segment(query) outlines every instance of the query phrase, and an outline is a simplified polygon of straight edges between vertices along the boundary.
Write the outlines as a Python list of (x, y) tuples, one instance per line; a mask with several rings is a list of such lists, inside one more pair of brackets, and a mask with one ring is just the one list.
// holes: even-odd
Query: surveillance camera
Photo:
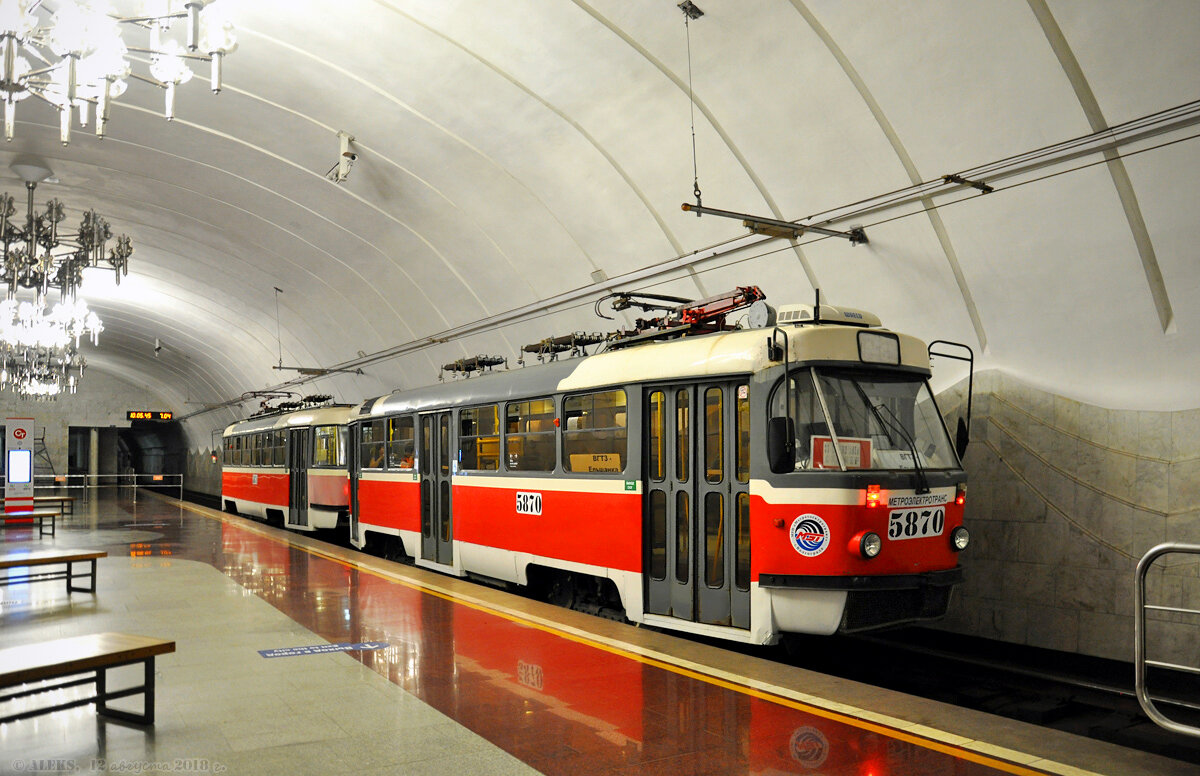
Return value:
[(342, 155), (345, 157), (351, 162), (355, 162), (357, 159), (357, 154), (352, 152), (346, 152)]

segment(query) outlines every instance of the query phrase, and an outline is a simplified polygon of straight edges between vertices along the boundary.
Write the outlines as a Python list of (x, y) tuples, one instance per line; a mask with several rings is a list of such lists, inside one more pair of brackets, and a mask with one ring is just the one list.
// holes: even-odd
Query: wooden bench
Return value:
[[(0, 519), (7, 528), (12, 520), (22, 524), (27, 521), (39, 523), (39, 536), (56, 536), (55, 520), (60, 516), (60, 512), (47, 510), (23, 510), (19, 511), (0, 513)], [(48, 533), (45, 527), (48, 521), (50, 528)]]
[[(32, 497), (34, 509), (40, 506), (48, 506), (52, 504), (57, 504), (63, 516), (73, 516), (76, 497), (68, 495), (41, 495)], [(4, 502), (4, 497), (0, 495), (0, 507)], [(27, 502), (29, 498), (20, 499)]]
[[(118, 633), (102, 633), (20, 646), (0, 650), (0, 689), (7, 689), (30, 683), (63, 680), (57, 683), (0, 695), (0, 703), (75, 686), (95, 684), (95, 695), (26, 711), (0, 718), (0, 724), (94, 703), (99, 715), (143, 725), (152, 725), (154, 721), (154, 656), (175, 651), (175, 642), (151, 637)], [(107, 680), (107, 669), (143, 663), (144, 677), (142, 685), (119, 690), (109, 690)], [(107, 704), (114, 699), (143, 694), (143, 710), (141, 714), (110, 708)]]
[[(32, 551), (22, 550), (0, 554), (0, 570), (61, 564), (65, 564), (65, 571), (51, 571), (10, 575), (0, 578), (0, 585), (7, 585), (30, 582), (65, 579), (68, 594), (75, 591), (96, 593), (96, 559), (108, 556), (107, 552), (90, 550), (42, 550)], [(90, 573), (75, 573), (73, 563), (90, 561)], [(74, 580), (90, 577), (91, 583), (89, 587), (78, 586), (74, 585)]]

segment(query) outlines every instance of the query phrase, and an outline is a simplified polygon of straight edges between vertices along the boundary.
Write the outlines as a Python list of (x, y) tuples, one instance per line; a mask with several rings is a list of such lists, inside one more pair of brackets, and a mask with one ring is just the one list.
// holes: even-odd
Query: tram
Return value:
[(231, 424), (223, 433), (222, 504), (226, 511), (255, 517), (295, 530), (331, 529), (348, 523), (349, 486), (346, 449), (348, 405), (310, 407), (266, 415)]
[[(929, 349), (915, 337), (885, 329), (874, 314), (820, 304), (785, 306), (761, 328), (731, 330), (723, 321), (731, 306), (681, 306), (660, 335), (638, 336), (600, 353), (370, 398), (349, 411), (349, 538), (355, 546), (408, 557), (419, 566), (488, 582), (535, 587), (551, 600), (587, 611), (622, 614), (633, 622), (748, 643), (773, 643), (786, 633), (828, 634), (858, 631), (941, 617), (962, 574), (957, 558), (970, 539), (962, 524), (967, 480), (960, 460), (967, 440), (963, 426), (953, 444), (928, 383), (931, 373)], [(702, 334), (705, 311), (720, 311), (720, 325)]]

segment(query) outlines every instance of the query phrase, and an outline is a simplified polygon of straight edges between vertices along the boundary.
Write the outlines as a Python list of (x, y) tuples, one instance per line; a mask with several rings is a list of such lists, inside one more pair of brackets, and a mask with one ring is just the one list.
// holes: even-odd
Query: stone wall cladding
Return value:
[[(1133, 659), (1135, 566), (1147, 550), (1165, 541), (1200, 544), (1200, 409), (1175, 412), (1150, 412), (1100, 408), (1048, 393), (994, 370), (976, 375), (971, 444), (964, 461), (969, 477), (966, 522), (974, 541), (961, 558), (967, 581), (957, 592), (948, 615), (938, 628), (1022, 644), (1128, 661)], [(1148, 656), (1152, 659), (1200, 667), (1200, 616), (1150, 612), (1148, 619)], [(1172, 555), (1157, 562), (1148, 579), (1147, 603), (1200, 609), (1200, 556)], [(965, 382), (938, 396), (942, 410), (952, 421), (965, 410)]]
[(0, 395), (4, 410), (3, 417), (35, 417), (38, 437), (44, 436), (46, 449), (54, 471), (40, 459), (35, 461), (37, 474), (65, 474), (68, 468), (69, 427), (129, 428), (130, 424), (126, 417), (126, 411), (142, 409), (174, 409), (160, 397), (143, 387), (95, 369), (90, 369), (74, 395), (61, 395), (52, 400), (24, 400), (8, 391)]

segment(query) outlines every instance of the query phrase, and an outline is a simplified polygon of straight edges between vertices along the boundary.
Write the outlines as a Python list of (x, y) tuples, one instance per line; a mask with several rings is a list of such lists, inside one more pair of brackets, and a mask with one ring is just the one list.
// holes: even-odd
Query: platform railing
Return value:
[(1159, 726), (1172, 732), (1200, 738), (1200, 727), (1185, 724), (1169, 719), (1156, 706), (1148, 691), (1146, 677), (1147, 667), (1164, 668), (1200, 676), (1200, 667), (1182, 665), (1147, 659), (1146, 612), (1151, 611), (1200, 616), (1200, 610), (1180, 607), (1146, 604), (1146, 580), (1149, 569), (1161, 557), (1175, 553), (1200, 555), (1200, 545), (1175, 543), (1165, 543), (1152, 548), (1139, 561), (1136, 572), (1135, 595), (1135, 688), (1138, 701), (1146, 715)]
[(86, 499), (94, 492), (110, 490), (122, 491), (129, 490), (136, 502), (138, 488), (168, 488), (176, 490), (179, 498), (183, 499), (183, 474), (69, 474), (65, 475), (39, 474), (34, 477), (35, 494), (52, 492), (67, 495), (77, 494)]

